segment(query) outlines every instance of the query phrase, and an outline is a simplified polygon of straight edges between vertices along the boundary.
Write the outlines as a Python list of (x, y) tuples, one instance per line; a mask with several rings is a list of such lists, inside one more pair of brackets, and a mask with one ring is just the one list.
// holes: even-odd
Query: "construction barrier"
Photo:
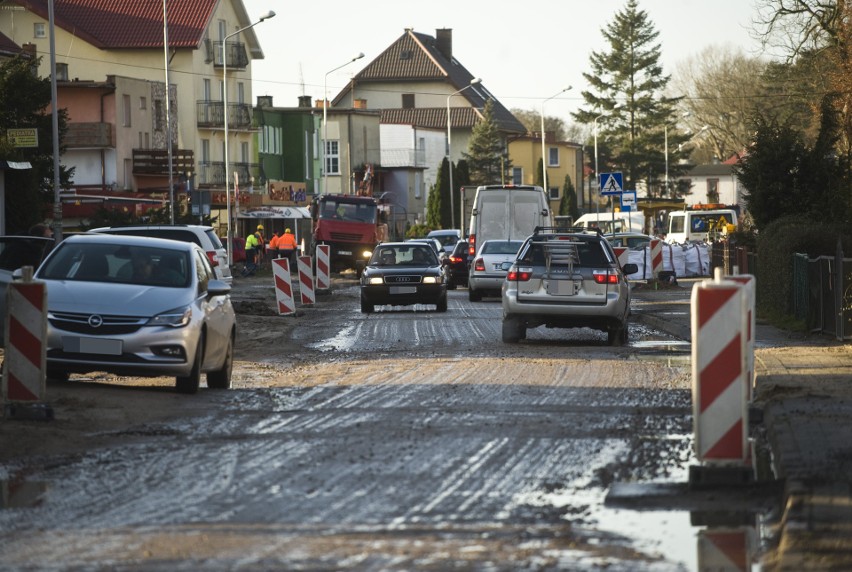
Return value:
[(747, 400), (750, 403), (753, 397), (753, 392), (756, 380), (754, 361), (755, 363), (754, 351), (756, 331), (756, 313), (755, 309), (756, 299), (756, 280), (755, 276), (746, 274), (729, 276), (728, 278), (743, 285), (747, 312), (747, 322), (746, 345), (745, 381)]
[(295, 313), (295, 306), (289, 266), (289, 260), (285, 258), (272, 259), (272, 265), (276, 296), (277, 306), (279, 315), (290, 315)]
[(619, 266), (623, 268), (629, 261), (629, 248), (625, 247), (614, 246), (613, 249), (617, 259), (619, 263)]
[(7, 293), (7, 315), (5, 323), (5, 338), (6, 342), (2, 390), (4, 401), (8, 403), (35, 404), (43, 400), (45, 395), (47, 320), (47, 293), (45, 283), (32, 280), (32, 267), (24, 267), (23, 280), (9, 283)]
[(298, 256), (298, 269), (301, 304), (305, 306), (313, 306), (316, 302), (314, 277), (312, 267), (312, 258), (309, 256)]
[(698, 570), (705, 571), (727, 571), (734, 572), (739, 571), (746, 572), (751, 570), (751, 561), (755, 551), (755, 543), (753, 539), (755, 532), (753, 527), (739, 527), (735, 528), (710, 528), (698, 532)]
[(330, 246), (322, 244), (316, 246), (316, 287), (318, 291), (323, 291), (331, 289), (330, 272)]
[(659, 278), (659, 273), (664, 270), (663, 265), (662, 240), (657, 239), (651, 239), (649, 244), (650, 252), (651, 279), (655, 279)]
[(715, 279), (695, 283), (691, 296), (692, 362), (692, 391), (696, 457), (701, 462), (734, 465), (745, 465), (748, 455), (747, 442), (746, 345), (748, 312), (743, 284), (722, 278), (722, 269), (717, 267)]

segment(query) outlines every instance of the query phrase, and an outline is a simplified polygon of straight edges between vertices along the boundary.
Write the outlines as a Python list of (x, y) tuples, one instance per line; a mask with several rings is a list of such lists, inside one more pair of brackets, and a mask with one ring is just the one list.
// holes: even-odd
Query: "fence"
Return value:
[(839, 247), (834, 257), (824, 256), (809, 260), (805, 254), (794, 254), (793, 303), (795, 318), (804, 321), (810, 330), (834, 335), (839, 340), (852, 339), (852, 259), (843, 257), (842, 251)]

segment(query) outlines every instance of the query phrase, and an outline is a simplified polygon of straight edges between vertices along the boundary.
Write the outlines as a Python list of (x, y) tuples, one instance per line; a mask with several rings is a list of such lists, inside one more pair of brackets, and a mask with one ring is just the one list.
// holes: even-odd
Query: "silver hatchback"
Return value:
[(216, 278), (206, 254), (197, 244), (156, 238), (91, 233), (69, 237), (53, 250), (36, 272), (35, 278), (46, 283), (48, 304), (47, 345), (47, 372), (50, 379), (67, 379), (69, 374), (101, 371), (130, 376), (175, 376), (177, 391), (194, 394), (199, 388), (201, 375), (206, 373), (208, 388), (224, 389), (230, 388), (235, 336), (235, 313), (229, 297), (230, 285)]
[(503, 311), (502, 338), (505, 343), (514, 343), (526, 337), (526, 330), (543, 325), (554, 328), (588, 327), (606, 332), (609, 345), (620, 345), (627, 342), (630, 301), (630, 289), (625, 275), (638, 271), (635, 264), (620, 266), (611, 245), (598, 232), (587, 232), (582, 229), (560, 229), (540, 226), (524, 243), (515, 262), (509, 270), (502, 289), (502, 305)]

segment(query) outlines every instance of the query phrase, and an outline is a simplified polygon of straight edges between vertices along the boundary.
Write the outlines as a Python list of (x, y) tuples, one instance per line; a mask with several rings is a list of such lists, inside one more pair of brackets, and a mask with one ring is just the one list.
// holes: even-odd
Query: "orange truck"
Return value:
[(331, 270), (335, 272), (350, 268), (355, 270), (359, 277), (379, 240), (378, 205), (374, 198), (366, 196), (331, 194), (324, 194), (315, 197), (311, 205), (313, 253), (317, 244), (324, 244), (330, 246), (330, 258)]

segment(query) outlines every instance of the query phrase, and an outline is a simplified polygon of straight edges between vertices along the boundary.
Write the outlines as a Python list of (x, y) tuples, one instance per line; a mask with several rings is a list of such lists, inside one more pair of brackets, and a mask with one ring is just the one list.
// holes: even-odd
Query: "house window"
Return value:
[(131, 127), (131, 96), (126, 94), (122, 96), (123, 108), (123, 126), (127, 127)]
[(402, 108), (407, 109), (411, 109), (415, 108), (415, 98), (414, 94), (402, 94)]
[(165, 119), (164, 102), (161, 100), (153, 100), (153, 127), (155, 131), (163, 131), (165, 128)]
[(548, 150), (548, 167), (559, 167), (559, 147), (549, 147)]
[(412, 50), (402, 50), (400, 53), (400, 60), (408, 60), (412, 59), (413, 55), (413, 54)]
[(339, 142), (336, 140), (329, 140), (325, 142), (325, 151), (324, 155), (325, 167), (325, 173), (331, 175), (340, 175), (339, 154)]
[(68, 70), (68, 63), (56, 63), (56, 77), (57, 81), (68, 81), (69, 77)]
[(141, 98), (140, 96), (140, 101), (139, 110), (143, 110), (147, 109), (147, 98), (143, 96)]
[(210, 139), (201, 139), (201, 163), (206, 163), (210, 162)]
[(146, 149), (150, 149), (150, 133), (145, 131), (144, 136), (144, 148)]
[(515, 185), (523, 185), (523, 169), (519, 167), (512, 167), (512, 183)]
[(38, 23), (34, 23), (34, 38), (47, 38), (45, 23), (41, 22), (36, 22)]
[(549, 197), (550, 199), (557, 200), (560, 198), (559, 193), (559, 187), (549, 187), (548, 191)]
[(211, 83), (209, 78), (205, 78), (203, 81), (203, 101), (211, 101)]
[(242, 104), (245, 103), (245, 88), (244, 83), (240, 82), (237, 85), (238, 88), (237, 93), (237, 99), (238, 103)]
[(249, 144), (246, 142), (241, 142), (240, 147), (240, 154), (242, 163), (249, 163)]
[(719, 203), (719, 179), (707, 179), (707, 203)]

